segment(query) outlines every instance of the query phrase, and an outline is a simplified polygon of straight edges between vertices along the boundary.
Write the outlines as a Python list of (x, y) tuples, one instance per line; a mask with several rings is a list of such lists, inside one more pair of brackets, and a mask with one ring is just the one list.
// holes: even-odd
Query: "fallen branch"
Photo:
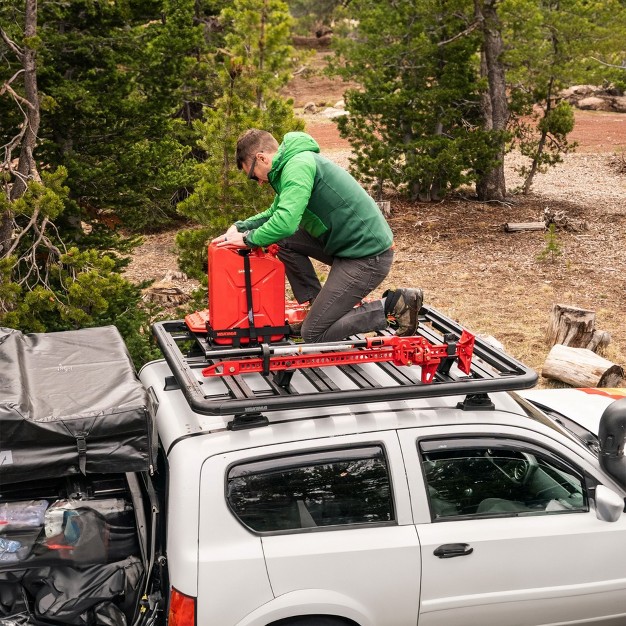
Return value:
[(543, 231), (547, 228), (544, 222), (526, 222), (522, 223), (504, 223), (504, 230), (509, 233), (527, 231)]

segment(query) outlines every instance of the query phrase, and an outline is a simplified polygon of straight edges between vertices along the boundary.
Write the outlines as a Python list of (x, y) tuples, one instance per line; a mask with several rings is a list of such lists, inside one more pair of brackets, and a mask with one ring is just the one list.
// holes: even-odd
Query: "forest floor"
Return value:
[[(433, 305), (474, 332), (496, 337), (512, 355), (540, 372), (550, 347), (543, 341), (552, 306), (557, 303), (596, 311), (596, 328), (611, 333), (612, 342), (602, 355), (626, 368), (626, 114), (576, 111), (576, 126), (570, 138), (579, 144), (575, 153), (565, 155), (563, 163), (536, 177), (531, 195), (516, 195), (514, 191), (521, 181), (515, 170), (523, 158), (514, 153), (506, 158), (506, 182), (511, 195), (504, 203), (478, 202), (471, 191), (455, 194), (438, 203), (412, 202), (391, 196), (390, 225), (394, 233), (396, 252), (393, 269), (381, 289), (391, 286), (420, 286), (425, 290), (425, 303)], [(289, 92), (299, 113), (306, 120), (306, 129), (319, 143), (324, 154), (347, 168), (349, 164), (350, 145), (339, 137), (335, 123), (318, 115), (303, 115), (300, 108), (307, 102), (332, 106), (343, 94), (343, 85), (315, 75), (306, 79), (296, 78)], [(161, 280), (167, 271), (177, 271), (173, 231), (146, 236), (143, 245), (137, 248), (125, 275), (132, 281)], [(554, 243), (560, 254), (541, 259), (548, 252), (546, 234), (538, 231), (506, 233), (504, 223), (542, 221), (544, 209), (563, 212), (583, 229), (557, 231)], [(195, 285), (189, 280), (186, 290)]]

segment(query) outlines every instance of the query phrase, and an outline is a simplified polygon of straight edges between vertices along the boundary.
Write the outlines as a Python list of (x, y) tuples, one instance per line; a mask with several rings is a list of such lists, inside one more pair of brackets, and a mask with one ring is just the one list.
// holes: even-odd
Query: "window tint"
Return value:
[(587, 498), (582, 477), (576, 471), (549, 455), (532, 450), (509, 447), (493, 442), (489, 445), (474, 445), (465, 441), (463, 447), (455, 447), (455, 442), (426, 442), (421, 445), (422, 465), (427, 484), (432, 517), (438, 519), (465, 516), (491, 517), (502, 515), (509, 516), (563, 513), (588, 510)]
[(227, 481), (227, 496), (231, 509), (244, 524), (255, 531), (264, 532), (344, 525), (392, 522), (394, 517), (387, 464), (381, 446), (372, 446), (366, 448), (332, 451), (261, 460), (231, 467)]

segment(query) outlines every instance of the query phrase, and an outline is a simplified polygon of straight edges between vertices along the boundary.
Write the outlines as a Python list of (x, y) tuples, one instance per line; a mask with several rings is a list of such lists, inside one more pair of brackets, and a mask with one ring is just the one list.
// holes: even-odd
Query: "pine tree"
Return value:
[[(187, 110), (210, 104), (215, 95), (208, 89), (210, 69), (197, 60), (210, 44), (203, 3), (195, 0), (165, 0), (150, 2), (93, 2), (89, 0), (77, 0), (67, 3), (39, 3), (39, 84), (42, 118), (39, 153), (42, 159), (52, 166), (63, 165), (67, 170), (71, 195), (86, 217), (112, 212), (125, 223), (137, 227), (154, 227), (176, 216), (175, 207), (180, 191), (190, 185), (189, 173), (192, 162), (188, 157), (194, 138), (189, 137), (189, 120), (179, 113), (187, 104)], [(8, 25), (16, 21), (6, 12)]]
[(475, 34), (460, 38), (454, 37), (463, 27), (456, 13), (464, 8), (462, 0), (431, 1), (395, 0), (391, 11), (387, 4), (372, 0), (355, 0), (349, 4), (349, 14), (359, 18), (355, 35), (344, 38), (338, 46), (340, 61), (335, 68), (337, 72), (360, 83), (363, 89), (346, 92), (346, 104), (351, 116), (339, 119), (341, 135), (350, 139), (356, 155), (352, 165), (362, 180), (375, 184), (380, 192), (386, 183), (406, 192), (412, 199), (437, 200), (449, 190), (475, 179), (478, 171), (491, 163), (494, 150), (489, 134), (481, 130), (479, 85), (476, 81), (475, 54), (478, 45)]
[(529, 193), (535, 174), (562, 161), (562, 156), (575, 148), (575, 144), (570, 144), (567, 137), (574, 127), (574, 114), (571, 106), (560, 98), (561, 90), (578, 82), (600, 84), (609, 82), (611, 74), (607, 67), (594, 59), (595, 54), (608, 57), (621, 51), (626, 24), (626, 7), (617, 0), (595, 3), (578, 0), (519, 0), (504, 4), (501, 16), (506, 27), (504, 35), (508, 44), (505, 60), (507, 65), (513, 115), (512, 126), (515, 131), (515, 143), (523, 154), (530, 158), (530, 164), (519, 169), (525, 179), (522, 188), (523, 193)]
[(235, 157), (236, 141), (239, 135), (248, 128), (257, 127), (272, 133), (279, 141), (286, 132), (303, 128), (303, 123), (294, 117), (292, 106), (278, 95), (279, 89), (287, 83), (296, 53), (289, 43), (291, 19), (285, 3), (279, 0), (235, 0), (232, 6), (222, 11), (220, 20), (224, 28), (224, 47), (212, 57), (216, 70), (216, 77), (221, 95), (216, 101), (214, 107), (205, 111), (204, 119), (195, 125), (201, 137), (198, 143), (206, 158), (197, 166), (196, 181), (193, 194), (179, 205), (179, 212), (201, 224), (204, 228), (180, 233), (177, 242), (181, 250), (181, 267), (193, 275), (205, 275), (206, 261), (205, 241), (209, 238), (225, 230), (236, 220), (267, 207), (271, 203), (272, 195), (271, 189), (262, 189), (248, 181), (236, 167)]
[(0, 169), (3, 173), (3, 188), (0, 197), (0, 325), (32, 332), (51, 331), (115, 323), (128, 341), (132, 355), (138, 365), (154, 355), (155, 351), (149, 340), (147, 314), (140, 304), (140, 291), (120, 276), (121, 260), (84, 246), (79, 247), (71, 241), (74, 232), (64, 232), (60, 226), (72, 204), (66, 184), (67, 172), (64, 167), (50, 168), (47, 163), (43, 169), (37, 153), (40, 130), (40, 96), (38, 88), (38, 63), (42, 42), (38, 30), (37, 0), (26, 0), (23, 9), (23, 26), (15, 26), (11, 34), (0, 27), (0, 36), (6, 47), (3, 53), (22, 69), (5, 81), (0, 94), (22, 114), (21, 122), (5, 130), (9, 138)]

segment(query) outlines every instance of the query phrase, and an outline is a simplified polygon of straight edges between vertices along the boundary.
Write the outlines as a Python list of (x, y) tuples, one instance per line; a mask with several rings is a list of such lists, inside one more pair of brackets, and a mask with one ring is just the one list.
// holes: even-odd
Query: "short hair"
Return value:
[(251, 159), (257, 152), (276, 152), (279, 146), (278, 142), (269, 132), (253, 128), (246, 131), (237, 139), (236, 158), (237, 168), (241, 170), (244, 161)]

